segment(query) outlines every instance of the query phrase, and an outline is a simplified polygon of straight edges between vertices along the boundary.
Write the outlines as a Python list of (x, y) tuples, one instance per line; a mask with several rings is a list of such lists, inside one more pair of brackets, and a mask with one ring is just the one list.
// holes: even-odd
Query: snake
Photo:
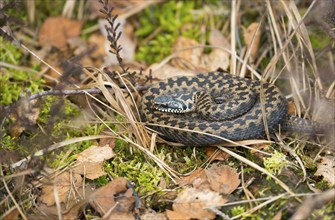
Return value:
[(276, 86), (270, 83), (236, 76), (223, 71), (217, 72), (200, 73), (192, 76), (180, 76), (172, 77), (154, 84), (150, 86), (145, 94), (143, 94), (140, 107), (141, 120), (147, 124), (153, 130), (162, 135), (164, 139), (186, 145), (199, 146), (220, 144), (229, 141), (237, 141), (264, 138), (267, 134), (271, 134), (279, 131), (290, 131), (307, 133), (311, 134), (318, 133), (323, 133), (330, 127), (317, 122), (289, 115), (288, 114), (288, 103), (285, 97)]

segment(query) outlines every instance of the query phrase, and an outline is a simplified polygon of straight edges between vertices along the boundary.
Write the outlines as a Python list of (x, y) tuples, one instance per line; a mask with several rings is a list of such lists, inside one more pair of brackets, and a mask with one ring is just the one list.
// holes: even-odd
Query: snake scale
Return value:
[(198, 146), (222, 143), (226, 139), (234, 141), (262, 138), (266, 136), (266, 125), (270, 134), (280, 129), (284, 131), (294, 131), (308, 133), (322, 133), (327, 129), (326, 125), (292, 116), (287, 115), (288, 108), (287, 101), (276, 86), (268, 83), (263, 83), (249, 79), (236, 76), (223, 72), (210, 72), (191, 76), (183, 76), (170, 78), (152, 85), (143, 96), (140, 107), (141, 117), (142, 121), (146, 122), (153, 129), (163, 135), (166, 139), (188, 145)]

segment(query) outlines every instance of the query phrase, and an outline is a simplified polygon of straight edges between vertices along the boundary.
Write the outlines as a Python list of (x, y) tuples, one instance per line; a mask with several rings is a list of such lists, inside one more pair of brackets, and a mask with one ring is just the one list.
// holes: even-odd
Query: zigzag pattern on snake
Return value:
[[(268, 83), (263, 83), (249, 79), (237, 77), (225, 72), (211, 72), (192, 76), (184, 76), (171, 78), (160, 82), (151, 86), (143, 96), (140, 108), (141, 117), (142, 121), (150, 123), (150, 127), (162, 134), (166, 138), (170, 140), (188, 145), (198, 146), (216, 144), (224, 142), (221, 138), (213, 137), (215, 135), (234, 141), (262, 138), (266, 135), (265, 123), (263, 119), (265, 114), (266, 122), (269, 132), (274, 133), (280, 129), (286, 131), (293, 131), (309, 133), (324, 133), (330, 126), (315, 122), (287, 115), (287, 101), (276, 86)], [(193, 132), (191, 131), (204, 132), (212, 136)], [(177, 102), (169, 100), (173, 97)]]

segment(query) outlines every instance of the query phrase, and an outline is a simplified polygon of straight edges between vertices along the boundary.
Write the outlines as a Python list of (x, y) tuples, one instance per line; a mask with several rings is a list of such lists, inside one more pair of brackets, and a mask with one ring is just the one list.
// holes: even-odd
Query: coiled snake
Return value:
[[(142, 121), (148, 122), (150, 127), (162, 134), (166, 138), (170, 140), (188, 145), (198, 146), (222, 143), (226, 139), (234, 141), (261, 138), (266, 135), (266, 125), (270, 134), (281, 129), (287, 131), (295, 131), (308, 133), (312, 133), (319, 129), (322, 133), (327, 127), (318, 123), (287, 115), (287, 101), (278, 88), (271, 84), (238, 77), (224, 72), (211, 72), (194, 76), (188, 76), (176, 77), (165, 80), (151, 86), (143, 96), (140, 108)], [(223, 138), (215, 137), (212, 135), (218, 136)], [(200, 134), (203, 132), (207, 134)]]

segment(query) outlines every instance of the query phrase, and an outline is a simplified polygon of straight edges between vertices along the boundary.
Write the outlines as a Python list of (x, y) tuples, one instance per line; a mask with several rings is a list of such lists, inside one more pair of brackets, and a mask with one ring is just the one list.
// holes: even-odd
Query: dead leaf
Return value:
[(331, 184), (333, 187), (335, 184), (335, 157), (331, 156), (324, 156), (322, 159), (321, 164), (320, 162), (317, 166), (318, 168), (315, 174), (317, 176), (323, 176), (325, 180)]
[(150, 71), (148, 70), (152, 70), (152, 77), (158, 81), (159, 80), (163, 80), (171, 77), (180, 76), (192, 76), (196, 75), (197, 72), (192, 71), (188, 70), (182, 70), (178, 68), (172, 66), (168, 64), (163, 65), (157, 64), (152, 64), (147, 70), (145, 73), (148, 77)]
[(80, 35), (80, 31), (83, 23), (82, 21), (76, 21), (65, 18), (61, 16), (57, 16), (59, 17), (50, 17), (45, 20), (40, 29), (39, 36), (39, 41), (40, 45), (45, 46), (53, 46), (60, 49), (66, 47), (67, 43), (67, 40), (72, 37), (77, 37)]
[(105, 186), (101, 187), (94, 192), (90, 197), (90, 203), (94, 209), (100, 213), (103, 216), (112, 209), (110, 213), (110, 217), (107, 219), (113, 219), (112, 216), (116, 217), (117, 214), (120, 217), (125, 215), (129, 216), (133, 213), (135, 205), (135, 200), (132, 189), (127, 187), (127, 180), (123, 178), (116, 178)]
[(48, 206), (55, 205), (55, 200), (54, 193), (55, 191), (58, 195), (60, 203), (61, 202), (70, 201), (75, 199), (73, 195), (74, 194), (69, 194), (70, 190), (74, 191), (74, 192), (78, 190), (82, 185), (82, 177), (78, 174), (71, 174), (68, 172), (64, 172), (52, 179), (52, 182), (46, 183), (42, 185), (42, 194), (39, 198), (40, 201)]
[(95, 49), (91, 55), (90, 54), (91, 57), (94, 61), (95, 66), (100, 66), (104, 63), (107, 56), (107, 52), (104, 45), (106, 40), (105, 36), (101, 34), (93, 34), (88, 38), (88, 42), (89, 46), (94, 47)]
[(250, 152), (250, 153), (255, 155), (256, 156), (261, 159), (266, 159), (265, 154), (264, 154), (261, 152), (260, 151), (264, 150), (262, 149), (266, 149), (273, 143), (263, 143), (259, 144), (255, 144), (251, 145), (252, 149)]
[(213, 29), (210, 34), (209, 41), (209, 42), (211, 46), (215, 46), (212, 50), (210, 54), (203, 54), (202, 59), (203, 67), (210, 71), (214, 71), (220, 68), (224, 70), (227, 70), (230, 64), (230, 53), (224, 50), (219, 48), (214, 48), (217, 47), (230, 48), (230, 44), (227, 38), (224, 37), (222, 33), (218, 30), (217, 29)]
[(41, 108), (36, 105), (36, 100), (28, 100), (27, 98), (23, 98), (21, 99), (20, 99), (17, 105), (16, 111), (10, 115), (10, 117), (14, 122), (11, 127), (10, 129), (10, 133), (12, 137), (18, 137), (29, 127), (36, 124), (36, 120), (38, 119)]
[(288, 114), (291, 115), (295, 115), (297, 112), (296, 106), (294, 102), (293, 101), (289, 101), (288, 104)]
[(108, 146), (112, 149), (114, 149), (115, 145), (115, 143), (116, 139), (114, 138), (102, 138), (104, 139), (100, 139), (99, 144), (100, 147), (104, 146)]
[(146, 210), (145, 213), (140, 216), (140, 219), (143, 220), (154, 220), (152, 219), (159, 220), (167, 220), (167, 216), (163, 213), (158, 213), (153, 210)]
[(2, 220), (7, 220), (20, 219), (18, 218), (19, 216), (19, 210), (18, 212), (17, 208), (14, 209), (9, 212), (5, 213), (5, 215), (2, 215)]
[(86, 205), (86, 201), (82, 201), (80, 202), (79, 202), (75, 204), (67, 211), (63, 214), (62, 219), (67, 220), (78, 219), (78, 215), (83, 209), (87, 204)]
[(206, 152), (207, 158), (211, 158), (210, 160), (211, 162), (216, 160), (220, 161), (224, 161), (230, 157), (230, 155), (218, 149), (217, 147), (208, 146), (205, 148)]
[(194, 184), (198, 185), (207, 181), (207, 179), (206, 175), (204, 171), (200, 166), (199, 168), (190, 175), (185, 177), (182, 177), (179, 182), (179, 186), (192, 185), (194, 186)]
[(86, 178), (91, 179), (95, 179), (106, 174), (103, 170), (103, 162), (115, 156), (115, 154), (112, 149), (112, 148), (107, 145), (102, 147), (94, 146), (94, 145), (89, 148), (78, 154), (76, 159), (77, 159), (75, 166), (73, 170), (76, 173), (80, 174), (85, 175)]
[(220, 206), (228, 201), (225, 199), (216, 192), (214, 192), (208, 189), (201, 189), (201, 190), (193, 188), (189, 188), (182, 191), (174, 201), (173, 206), (173, 211), (169, 210), (166, 211), (167, 217), (170, 219), (213, 219), (217, 216), (215, 213), (205, 208), (207, 207), (216, 206)]
[[(250, 54), (254, 61), (256, 58), (259, 46), (261, 35), (261, 30), (260, 28), (256, 34), (256, 32), (259, 25), (259, 23), (257, 22), (253, 22), (255, 23), (252, 23), (245, 29), (243, 31), (244, 40), (247, 47), (248, 48), (250, 48), (252, 46)], [(253, 37), (254, 39), (253, 45), (251, 45), (252, 43)]]
[(130, 220), (134, 219), (135, 220), (135, 216), (133, 214), (127, 213), (113, 213), (111, 214), (107, 217), (103, 219), (110, 220)]
[(218, 167), (215, 163), (212, 167), (204, 169), (199, 168), (189, 176), (181, 178), (178, 184), (181, 186), (191, 185), (195, 188), (200, 189), (210, 189), (216, 192), (223, 194), (229, 194), (235, 190), (239, 186), (240, 182), (239, 176), (236, 172), (236, 170), (228, 166)]
[(172, 61), (172, 64), (176, 67), (180, 68), (181, 69), (194, 69), (198, 67), (200, 63), (201, 57), (203, 53), (203, 48), (199, 48), (199, 43), (193, 39), (184, 37), (183, 38), (182, 36), (177, 38), (176, 42), (174, 43), (172, 51), (174, 52), (178, 52), (176, 56)]
[(215, 164), (209, 168), (204, 170), (208, 179), (208, 181), (210, 184), (212, 190), (219, 193), (223, 194), (227, 194), (226, 195), (231, 193), (239, 186), (240, 182), (239, 175), (234, 168), (232, 168), (228, 166), (219, 167)]

